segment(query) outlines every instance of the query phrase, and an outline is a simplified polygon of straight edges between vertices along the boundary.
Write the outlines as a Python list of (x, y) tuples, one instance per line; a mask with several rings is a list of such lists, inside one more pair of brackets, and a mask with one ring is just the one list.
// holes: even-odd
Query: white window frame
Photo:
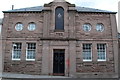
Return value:
[[(14, 58), (14, 46), (16, 46), (16, 43), (13, 43), (12, 46), (12, 60), (19, 60), (17, 61), (21, 60), (21, 56), (20, 54), (20, 58), (16, 59), (18, 58)], [(21, 55), (22, 53), (22, 42), (21, 44)]]
[(102, 23), (98, 23), (97, 25), (96, 23), (96, 30), (99, 32), (103, 32), (104, 30), (104, 25)]
[[(97, 61), (106, 61), (106, 57), (107, 59), (106, 54), (106, 48), (107, 48), (106, 44), (102, 43), (104, 44), (105, 48), (105, 59), (99, 59), (97, 58)], [(98, 57), (98, 48), (97, 50), (97, 55)], [(101, 43), (96, 44), (98, 45), (99, 44), (103, 44)]]
[[(34, 22), (31, 22), (28, 24), (28, 29), (29, 31), (34, 31), (36, 29), (36, 24)], [(34, 25), (34, 26), (33, 26)], [(33, 28), (34, 27), (34, 28)]]
[(92, 61), (92, 45), (91, 43), (83, 43), (82, 48), (82, 56), (84, 54), (83, 50), (84, 52), (83, 47), (83, 45), (88, 44), (90, 44), (91, 46), (91, 56), (90, 54), (91, 58), (91, 59), (84, 59), (84, 55), (83, 57), (83, 61)]
[[(33, 44), (31, 43), (27, 43), (26, 46), (26, 61), (35, 61), (35, 57), (34, 59), (29, 59), (27, 58), (28, 54), (27, 55), (28, 51), (28, 44)], [(35, 56), (36, 54), (36, 43), (32, 43), (35, 44)]]
[[(18, 22), (15, 26), (16, 31), (22, 31), (24, 26), (23, 25), (21, 22)], [(18, 28), (19, 26), (19, 30)]]
[[(85, 23), (84, 25), (83, 23), (83, 30), (87, 32), (91, 31), (92, 27), (93, 26), (89, 23)], [(89, 30), (86, 30), (86, 26), (88, 29)]]

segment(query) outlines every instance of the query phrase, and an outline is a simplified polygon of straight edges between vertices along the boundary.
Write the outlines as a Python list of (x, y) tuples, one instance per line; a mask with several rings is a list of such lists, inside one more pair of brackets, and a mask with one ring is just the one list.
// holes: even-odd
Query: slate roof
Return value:
[(97, 9), (85, 7), (76, 7), (76, 10), (79, 12), (90, 12), (103, 13), (117, 13), (115, 12), (104, 10)]
[[(6, 11), (2, 11), (5, 13), (16, 12), (40, 12), (45, 8), (42, 6), (37, 6), (35, 7), (30, 7), (26, 8), (16, 9)], [(84, 7), (77, 7), (79, 6), (75, 7), (75, 9), (79, 12), (86, 12), (99, 13), (114, 13), (115, 15), (116, 12), (109, 11), (97, 9)]]
[(42, 6), (35, 6), (37, 7), (32, 7), (24, 8), (16, 9), (5, 11), (2, 12), (41, 12), (42, 11), (44, 7)]

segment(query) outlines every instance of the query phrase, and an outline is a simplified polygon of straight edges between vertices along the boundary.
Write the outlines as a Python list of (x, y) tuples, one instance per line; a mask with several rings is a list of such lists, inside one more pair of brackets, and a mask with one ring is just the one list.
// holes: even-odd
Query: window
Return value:
[(32, 23), (29, 23), (28, 28), (29, 31), (34, 31), (36, 28), (36, 24), (34, 22), (30, 22)]
[(97, 49), (98, 61), (106, 61), (106, 44), (97, 44)]
[(103, 24), (99, 23), (96, 25), (96, 30), (100, 32), (101, 32), (105, 29), (104, 28)]
[(64, 30), (64, 9), (61, 7), (57, 7), (55, 11), (55, 30)]
[(92, 44), (83, 44), (83, 61), (92, 61), (92, 53), (91, 48)]
[(23, 28), (23, 24), (20, 22), (15, 25), (15, 29), (18, 31), (21, 31)]
[(22, 45), (21, 43), (13, 43), (12, 58), (12, 60), (20, 60), (21, 55), (21, 51)]
[(89, 31), (91, 30), (91, 24), (87, 23), (83, 25), (83, 30), (88, 32)]
[(27, 47), (26, 56), (26, 60), (35, 60), (36, 47), (36, 43), (27, 43)]

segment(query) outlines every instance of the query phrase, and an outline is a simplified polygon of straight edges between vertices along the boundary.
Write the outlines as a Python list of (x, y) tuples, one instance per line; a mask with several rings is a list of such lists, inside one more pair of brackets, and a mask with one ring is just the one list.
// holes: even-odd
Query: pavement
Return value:
[(99, 79), (91, 78), (75, 78), (63, 76), (55, 76), (41, 75), (33, 75), (21, 74), (7, 73), (3, 73), (0, 77), (2, 76), (2, 78), (0, 78), (0, 80), (120, 80), (120, 79), (112, 78), (114, 79), (103, 78)]
[(30, 78), (37, 78), (35, 79), (39, 78), (37, 79), (42, 78), (69, 78), (71, 77), (61, 76), (54, 76), (42, 75), (33, 75), (21, 74), (8, 73), (3, 73), (2, 76), (4, 78), (27, 78), (25, 79)]

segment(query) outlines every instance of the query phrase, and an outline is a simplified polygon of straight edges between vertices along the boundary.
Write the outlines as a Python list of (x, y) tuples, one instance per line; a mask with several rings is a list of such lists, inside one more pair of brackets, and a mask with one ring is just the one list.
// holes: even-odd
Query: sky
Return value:
[[(118, 3), (120, 0), (65, 0), (73, 4), (76, 4), (76, 6), (86, 7), (99, 9), (111, 11), (118, 12)], [(0, 2), (0, 18), (3, 18), (3, 15), (2, 11), (12, 10), (10, 9), (12, 9), (12, 5), (14, 5), (14, 9), (24, 8), (28, 7), (41, 6), (42, 6), (46, 3), (52, 2), (54, 0), (2, 0), (4, 1)]]

